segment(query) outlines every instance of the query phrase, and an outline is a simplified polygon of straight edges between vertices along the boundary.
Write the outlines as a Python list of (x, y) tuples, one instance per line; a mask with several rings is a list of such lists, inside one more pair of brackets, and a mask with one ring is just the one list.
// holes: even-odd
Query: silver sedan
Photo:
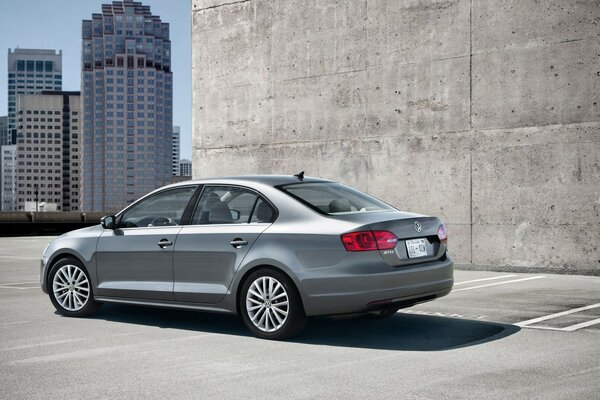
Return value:
[(239, 314), (252, 334), (265, 339), (284, 339), (299, 333), (310, 316), (342, 315), (384, 318), (394, 315), (398, 309), (438, 298), (449, 293), (453, 284), (453, 264), (448, 254), (446, 229), (439, 219), (402, 211), (357, 190), (336, 182), (304, 176), (300, 174), (292, 176), (251, 176), (188, 181), (161, 188), (147, 195), (115, 215), (105, 216), (100, 225), (74, 231), (61, 236), (48, 245), (41, 259), (41, 285), (58, 311), (65, 316), (80, 317), (92, 315), (105, 302), (190, 309)]

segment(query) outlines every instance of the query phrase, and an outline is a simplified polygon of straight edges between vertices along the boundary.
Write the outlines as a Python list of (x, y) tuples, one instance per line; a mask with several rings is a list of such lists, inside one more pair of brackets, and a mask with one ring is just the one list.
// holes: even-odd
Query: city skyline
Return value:
[[(82, 21), (90, 18), (93, 13), (98, 13), (103, 4), (111, 3), (107, 1), (92, 1), (62, 0), (54, 2), (47, 2), (40, 0), (33, 0), (27, 3), (17, 2), (3, 4), (3, 11), (0, 15), (0, 40), (4, 53), (0, 58), (0, 70), (7, 71), (7, 56), (9, 49), (21, 48), (34, 49), (62, 50), (63, 62), (63, 77), (62, 90), (71, 91), (79, 91), (81, 86), (81, 31)], [(156, 0), (144, 0), (142, 4), (150, 6), (153, 15), (160, 15), (162, 20), (170, 24), (172, 44), (173, 76), (173, 124), (181, 127), (181, 158), (191, 158), (191, 41), (190, 0), (180, 0), (173, 2), (167, 2)], [(7, 75), (0, 73), (0, 116), (8, 115), (7, 92)], [(64, 10), (69, 10), (68, 18), (64, 16)], [(25, 27), (27, 34), (23, 34)]]

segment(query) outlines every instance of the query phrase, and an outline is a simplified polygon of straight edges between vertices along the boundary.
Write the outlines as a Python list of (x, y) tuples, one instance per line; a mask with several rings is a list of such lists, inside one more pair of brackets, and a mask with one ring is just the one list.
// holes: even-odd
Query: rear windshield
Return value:
[(359, 191), (338, 183), (322, 182), (324, 183), (298, 183), (279, 186), (279, 189), (319, 212), (330, 215), (336, 215), (395, 210), (392, 207), (366, 194)]

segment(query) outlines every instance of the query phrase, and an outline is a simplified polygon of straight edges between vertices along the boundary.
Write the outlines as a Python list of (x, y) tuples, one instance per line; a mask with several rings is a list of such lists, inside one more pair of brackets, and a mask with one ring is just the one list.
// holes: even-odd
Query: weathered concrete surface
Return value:
[[(404, 310), (384, 321), (370, 321), (358, 318), (343, 320), (320, 318), (311, 319), (301, 334), (287, 341), (260, 340), (252, 337), (238, 316), (189, 311), (105, 304), (92, 318), (66, 318), (57, 314), (48, 297), (39, 289), (39, 258), (50, 237), (0, 238), (0, 372), (1, 398), (13, 400), (61, 399), (65, 398), (146, 400), (159, 399), (305, 400), (310, 399), (458, 399), (597, 400), (600, 389), (598, 370), (600, 324), (592, 324), (572, 332), (523, 328), (513, 325), (519, 322), (600, 303), (600, 277), (510, 275), (495, 272), (455, 271), (456, 291), (443, 298)], [(561, 328), (592, 321), (600, 316), (598, 307), (544, 322), (546, 326)], [(500, 284), (490, 287), (476, 288), (487, 282)]]
[(452, 253), (459, 264), (477, 264), (496, 269), (515, 267), (595, 274), (600, 268), (600, 36), (600, 1), (559, 1), (407, 0), (333, 1), (249, 0), (245, 1), (193, 0), (193, 157), (195, 177), (253, 173), (290, 173), (305, 169), (309, 175), (327, 177), (353, 185), (402, 208), (443, 217), (450, 229)]

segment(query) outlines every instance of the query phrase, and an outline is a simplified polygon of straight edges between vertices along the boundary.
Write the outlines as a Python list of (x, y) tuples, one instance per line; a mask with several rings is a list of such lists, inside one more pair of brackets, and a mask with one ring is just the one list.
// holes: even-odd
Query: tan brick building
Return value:
[(16, 211), (78, 211), (80, 207), (80, 174), (81, 108), (79, 92), (48, 91), (38, 94), (17, 96), (17, 136)]

